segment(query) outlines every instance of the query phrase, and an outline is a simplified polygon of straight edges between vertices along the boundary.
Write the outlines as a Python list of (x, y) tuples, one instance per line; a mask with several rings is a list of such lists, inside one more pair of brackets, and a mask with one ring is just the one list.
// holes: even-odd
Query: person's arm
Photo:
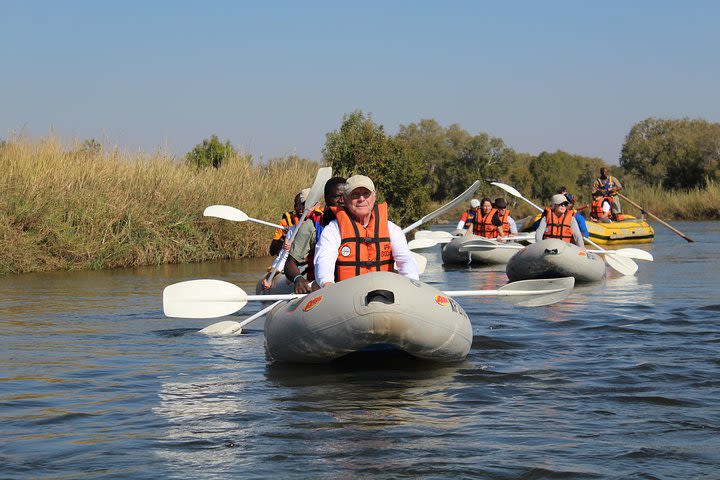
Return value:
[(412, 254), (408, 246), (406, 238), (400, 227), (391, 222), (388, 222), (393, 257), (397, 266), (398, 273), (411, 279), (419, 280), (418, 269)]
[(508, 216), (508, 223), (510, 227), (510, 234), (513, 235), (517, 235), (518, 231), (516, 223), (514, 219), (510, 216)]
[(615, 177), (613, 177), (615, 188), (614, 193), (616, 193), (622, 190), (623, 188), (623, 187), (620, 181)]
[(585, 249), (583, 237), (575, 217), (571, 218), (571, 226), (573, 237), (573, 243), (583, 250)]
[(335, 264), (338, 256), (338, 252), (341, 242), (340, 232), (336, 219), (327, 225), (323, 230), (319, 241), (316, 247), (314, 261), (316, 284), (322, 287), (335, 282)]
[(311, 249), (314, 248), (314, 242), (311, 241), (316, 234), (313, 222), (306, 221), (298, 230), (291, 248), (285, 267), (285, 275), (289, 282), (293, 283), (295, 293), (309, 293), (313, 290), (309, 281), (302, 275), (298, 264), (306, 259)]
[(575, 217), (576, 220), (578, 224), (578, 226), (583, 237), (589, 237), (589, 232), (587, 228), (586, 222), (582, 215), (578, 213)]
[(456, 229), (463, 229), (468, 217), (468, 212), (466, 211), (464, 211), (462, 215), (460, 220), (458, 222)]
[(536, 242), (540, 242), (543, 238), (545, 231), (547, 227), (547, 222), (545, 217), (543, 216), (541, 219), (535, 232), (535, 240)]

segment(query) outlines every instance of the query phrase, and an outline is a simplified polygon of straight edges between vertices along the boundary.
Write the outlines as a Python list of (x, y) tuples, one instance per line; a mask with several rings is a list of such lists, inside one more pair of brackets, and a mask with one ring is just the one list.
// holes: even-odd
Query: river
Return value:
[[(577, 287), (565, 301), (548, 307), (522, 308), (487, 298), (458, 298), (470, 316), (474, 331), (473, 347), (465, 362), (445, 366), (392, 358), (382, 363), (299, 366), (271, 364), (264, 353), (262, 322), (252, 323), (241, 337), (211, 338), (195, 332), (213, 321), (164, 318), (160, 297), (164, 285), (193, 278), (216, 278), (233, 282), (251, 292), (269, 259), (91, 272), (60, 272), (0, 277), (0, 433), (0, 478), (450, 478), (720, 478), (720, 261), (720, 222), (678, 222), (673, 225), (697, 241), (691, 244), (656, 223), (656, 242), (638, 247), (654, 253), (655, 263), (642, 262), (635, 277), (612, 275), (600, 283)], [(431, 251), (424, 281), (448, 290), (495, 288), (507, 282), (503, 269), (442, 267), (438, 251)], [(244, 316), (260, 310), (252, 301), (240, 314)]]

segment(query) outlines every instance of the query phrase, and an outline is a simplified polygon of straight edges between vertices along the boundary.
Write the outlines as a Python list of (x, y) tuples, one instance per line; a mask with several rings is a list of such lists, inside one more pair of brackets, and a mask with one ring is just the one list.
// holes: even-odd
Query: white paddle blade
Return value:
[(564, 278), (526, 280), (510, 283), (497, 290), (445, 291), (445, 294), (452, 297), (467, 296), (496, 296), (505, 302), (522, 306), (532, 307), (552, 304), (562, 300), (568, 296), (574, 286), (575, 280), (573, 277), (562, 277)]
[(448, 211), (456, 206), (471, 196), (480, 185), (480, 181), (476, 180), (469, 188), (457, 197), (447, 204), (428, 214), (412, 224), (404, 228), (402, 232), (406, 234), (412, 230)]
[(439, 243), (437, 241), (431, 238), (416, 238), (409, 241), (408, 246), (411, 250), (415, 250), (419, 249), (430, 248), (435, 246)]
[(332, 177), (332, 167), (321, 167), (318, 171), (310, 192), (305, 202), (305, 206), (306, 210), (311, 209), (314, 205), (320, 201), (324, 194), (325, 183)]
[(424, 230), (416, 232), (414, 238), (419, 240), (420, 239), (425, 239), (427, 238), (435, 240), (439, 242), (443, 240), (451, 241), (454, 237), (450, 232), (442, 231)]
[(230, 206), (220, 205), (212, 205), (204, 209), (203, 216), (214, 217), (232, 221), (241, 222), (247, 221), (249, 217), (245, 213), (238, 209)]
[(638, 269), (638, 265), (631, 258), (627, 258), (619, 255), (608, 255), (604, 255), (606, 263), (612, 268), (624, 275), (629, 276), (634, 275)]
[(615, 254), (625, 257), (637, 260), (654, 261), (654, 257), (651, 253), (644, 250), (639, 249), (635, 248), (621, 248), (617, 250), (609, 250), (608, 253)]
[(239, 322), (233, 321), (221, 321), (208, 326), (198, 331), (198, 333), (204, 334), (210, 336), (237, 336), (241, 334), (242, 328)]
[(163, 292), (163, 311), (166, 316), (178, 318), (216, 318), (231, 314), (243, 308), (247, 302), (247, 294), (240, 288), (233, 284), (217, 280), (204, 279), (177, 283), (166, 287)]
[(574, 277), (562, 277), (564, 278), (544, 279), (526, 280), (509, 283), (499, 289), (501, 299), (509, 303), (521, 306), (530, 307), (542, 306), (556, 303), (566, 298), (570, 293), (574, 287), (575, 281)]
[[(417, 267), (418, 275), (422, 275), (426, 269), (427, 261), (426, 257), (423, 256), (414, 252), (411, 252), (412, 255)], [(397, 273), (398, 270), (397, 263), (394, 263), (394, 268)]]

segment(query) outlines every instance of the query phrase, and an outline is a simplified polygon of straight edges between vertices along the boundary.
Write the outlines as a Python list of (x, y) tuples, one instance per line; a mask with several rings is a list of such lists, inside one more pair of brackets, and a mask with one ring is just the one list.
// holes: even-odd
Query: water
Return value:
[[(611, 276), (604, 282), (577, 288), (564, 303), (528, 310), (491, 299), (458, 299), (472, 318), (475, 338), (469, 357), (458, 365), (436, 365), (393, 358), (374, 363), (309, 366), (273, 365), (264, 356), (262, 322), (250, 325), (246, 335), (235, 338), (209, 338), (195, 332), (212, 321), (168, 319), (161, 314), (161, 290), (166, 284), (201, 277), (225, 279), (252, 291), (267, 259), (101, 272), (54, 273), (0, 278), (0, 478), (353, 478), (360, 477), (399, 478), (720, 478), (720, 297), (719, 222), (676, 223), (676, 227), (698, 241), (690, 244), (658, 224), (656, 243), (645, 246), (657, 258), (654, 263), (642, 262), (636, 277)], [(442, 268), (437, 252), (432, 252), (424, 280), (445, 289), (495, 288), (507, 281), (502, 269)], [(249, 315), (261, 306), (251, 303), (240, 314)]]

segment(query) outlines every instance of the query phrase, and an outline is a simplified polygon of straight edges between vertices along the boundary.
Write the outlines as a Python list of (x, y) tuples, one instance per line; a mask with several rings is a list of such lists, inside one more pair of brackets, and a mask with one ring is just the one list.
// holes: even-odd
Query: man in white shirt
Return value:
[[(395, 261), (398, 273), (412, 279), (419, 280), (417, 267), (402, 229), (386, 219), (387, 206), (383, 204), (375, 205), (376, 193), (374, 184), (370, 178), (362, 175), (354, 175), (348, 179), (345, 189), (344, 210), (338, 212), (338, 217), (343, 225), (354, 222), (357, 231), (363, 231), (365, 235), (370, 235), (364, 228), (378, 224), (381, 232), (385, 227), (389, 233), (389, 240), (375, 237), (363, 237), (364, 242), (356, 242), (365, 245), (360, 252), (352, 252), (355, 242), (343, 242), (339, 220), (333, 220), (323, 230), (315, 252), (315, 274), (317, 284), (322, 287), (336, 282), (336, 266), (339, 256), (350, 258), (357, 257), (358, 263), (371, 263), (362, 261), (367, 259), (359, 258), (368, 247), (367, 245), (378, 245), (378, 251), (388, 243), (392, 253), (391, 260), (373, 259), (378, 267), (356, 267), (361, 274), (380, 269), (380, 263), (384, 265), (383, 270), (388, 270), (388, 262)], [(387, 226), (381, 225), (386, 222)]]

